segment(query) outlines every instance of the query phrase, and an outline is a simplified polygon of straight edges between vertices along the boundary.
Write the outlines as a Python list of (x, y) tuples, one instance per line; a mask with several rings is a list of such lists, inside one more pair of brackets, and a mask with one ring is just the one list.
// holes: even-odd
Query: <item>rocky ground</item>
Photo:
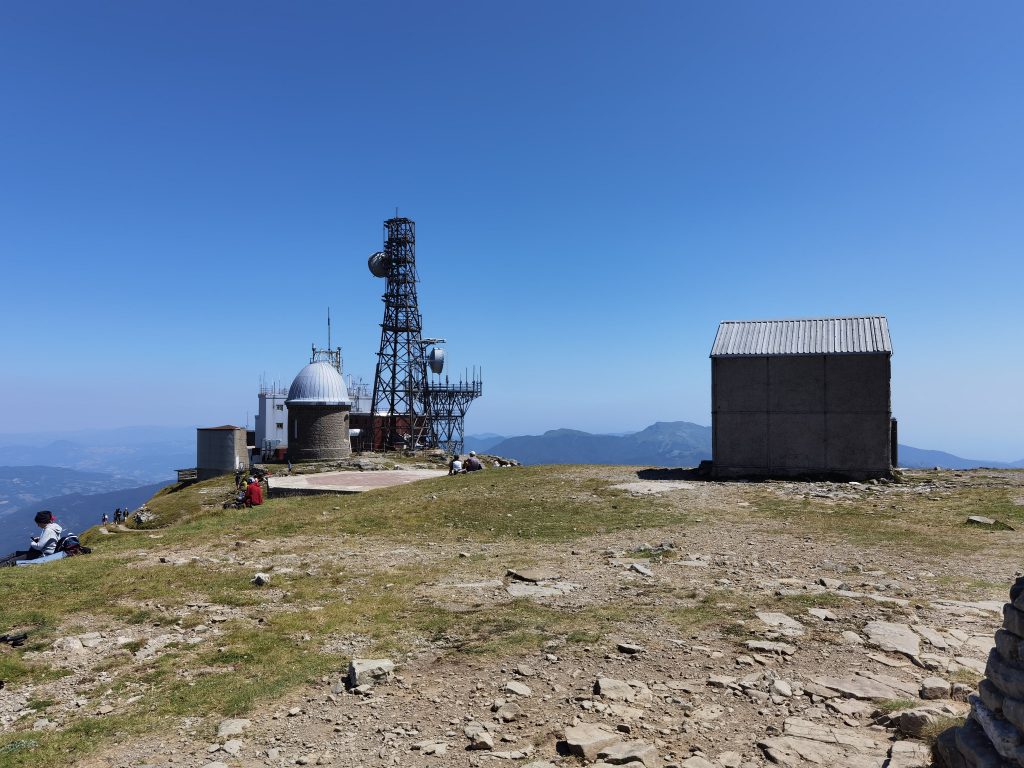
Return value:
[[(967, 712), (966, 699), (982, 676), (1009, 587), (1022, 565), (1011, 548), (974, 549), (969, 557), (807, 534), (796, 524), (742, 518), (755, 486), (623, 475), (620, 488), (630, 494), (668, 496), (694, 513), (687, 525), (584, 537), (566, 545), (523, 542), (395, 545), (346, 537), (328, 541), (324, 554), (287, 550), (286, 542), (251, 542), (227, 554), (219, 544), (186, 551), (161, 551), (153, 540), (137, 555), (140, 567), (229, 560), (268, 575), (264, 605), (235, 608), (193, 602), (178, 610), (179, 625), (169, 630), (103, 621), (94, 632), (63, 635), (49, 649), (32, 654), (92, 685), (41, 683), (0, 691), (0, 721), (5, 729), (23, 726), (32, 699), (55, 699), (35, 728), (61, 728), (62, 713), (86, 708), (94, 717), (111, 717), (148, 696), (144, 683), (125, 691), (103, 671), (112, 653), (148, 660), (177, 645), (215, 644), (225, 621), (247, 621), (257, 632), (264, 617), (276, 610), (294, 610), (275, 601), (275, 577), (292, 567), (316, 573), (328, 560), (386, 571), (401, 567), (454, 564), (415, 589), (418, 601), (468, 613), (482, 605), (536, 603), (582, 618), (577, 630), (535, 646), (511, 642), (506, 652), (459, 653), (459, 637), (423, 638), (415, 650), (375, 673), (373, 664), (350, 681), (344, 667), (275, 701), (257, 702), (247, 717), (213, 722), (186, 717), (175, 728), (109, 746), (81, 764), (115, 768), (246, 768), (250, 766), (530, 766), (608, 765), (749, 768), (771, 764), (907, 768), (931, 764), (929, 738)], [(829, 506), (849, 500), (897, 507), (908, 494), (941, 494), (964, 483), (1010, 482), (1024, 501), (1024, 473), (997, 475), (961, 473), (910, 487), (776, 482), (769, 491), (780, 499), (811, 498)], [(362, 660), (370, 649), (358, 634), (334, 637), (327, 651)], [(586, 609), (616, 610), (613, 632), (600, 633), (586, 623)], [(184, 668), (178, 674), (200, 679), (204, 670)]]

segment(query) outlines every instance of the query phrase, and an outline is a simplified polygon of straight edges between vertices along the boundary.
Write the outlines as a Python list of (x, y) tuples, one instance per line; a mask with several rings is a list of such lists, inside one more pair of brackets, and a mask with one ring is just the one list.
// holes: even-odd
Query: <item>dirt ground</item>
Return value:
[[(929, 764), (927, 735), (885, 713), (925, 707), (933, 728), (967, 711), (966, 697), (981, 677), (1009, 586), (1021, 572), (1021, 533), (1003, 530), (990, 548), (975, 543), (990, 532), (965, 526), (956, 533), (975, 542), (964, 555), (950, 555), (950, 548), (896, 547), (881, 540), (852, 545), (848, 537), (806, 531), (798, 520), (744, 515), (771, 500), (808, 499), (826, 509), (852, 502), (897, 506), (910, 494), (942, 494), (969, 485), (1008, 487), (1018, 501), (1024, 498), (1024, 473), (947, 473), (922, 486), (869, 486), (827, 483), (723, 484), (675, 478), (647, 479), (612, 468), (590, 468), (631, 495), (664, 497), (688, 511), (687, 524), (584, 537), (567, 544), (525, 542), (395, 545), (377, 539), (327, 538), (323, 554), (288, 550), (288, 541), (253, 543), (235, 560), (272, 568), (316, 568), (322, 560), (386, 571), (413, 566), (455, 565), (415, 586), (417, 601), (469, 613), (484, 605), (543, 605), (580, 620), (577, 627), (538, 646), (511, 641), (505, 652), (459, 653), (464, 637), (422, 638), (413, 652), (395, 661), (394, 676), (354, 693), (341, 684), (346, 669), (301, 687), (283, 700), (259, 702), (234, 734), (211, 735), (219, 723), (185, 718), (176, 729), (113, 745), (81, 763), (98, 768), (199, 768), (215, 762), (234, 768), (301, 765), (364, 766), (612, 765), (743, 768), (768, 765), (908, 766)], [(241, 617), (257, 626), (261, 616), (280, 609), (270, 584), (265, 605), (235, 609), (194, 605), (188, 611), (206, 617), (175, 639), (214, 643), (219, 623)], [(99, 630), (103, 639), (160, 653), (160, 638), (108, 624)], [(568, 739), (582, 723), (606, 729), (605, 758)], [(349, 635), (330, 639), (328, 651), (364, 658), (366, 639)], [(211, 548), (147, 553), (171, 563), (218, 554)], [(0, 713), (12, 716), (34, 691), (7, 692)], [(899, 649), (878, 638), (879, 623), (905, 628)], [(64, 661), (86, 670), (95, 665), (86, 649), (69, 651)], [(922, 684), (933, 677), (949, 686), (938, 698), (921, 699)], [(597, 614), (614, 623), (611, 632), (598, 632), (590, 622)], [(875, 684), (874, 695), (858, 695), (858, 684)]]

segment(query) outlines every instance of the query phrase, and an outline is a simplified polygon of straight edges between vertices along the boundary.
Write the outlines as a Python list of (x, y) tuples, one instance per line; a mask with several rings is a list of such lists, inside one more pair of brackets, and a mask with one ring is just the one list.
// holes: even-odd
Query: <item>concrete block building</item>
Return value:
[(230, 425), (197, 429), (197, 459), (196, 476), (199, 481), (225, 474), (230, 474), (240, 470), (247, 471), (249, 467), (246, 428)]
[(890, 476), (895, 457), (895, 423), (892, 419), (890, 393), (891, 342), (886, 317), (877, 316), (733, 322), (720, 323), (711, 354), (712, 386), (713, 477), (763, 476), (768, 477), (829, 476), (857, 479)]

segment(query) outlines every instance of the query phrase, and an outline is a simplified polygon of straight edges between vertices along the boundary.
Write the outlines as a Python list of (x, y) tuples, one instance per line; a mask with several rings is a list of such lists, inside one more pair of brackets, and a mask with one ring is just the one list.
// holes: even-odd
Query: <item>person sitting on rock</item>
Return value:
[(52, 512), (45, 510), (37, 513), (34, 518), (36, 525), (42, 529), (41, 535), (32, 537), (27, 550), (17, 551), (5, 557), (0, 559), (0, 566), (11, 565), (18, 561), (32, 560), (49, 555), (54, 553), (63, 530), (56, 520)]
[(482, 470), (484, 467), (480, 460), (478, 459), (475, 451), (471, 451), (467, 459), (464, 464), (464, 468), (466, 472), (472, 472)]

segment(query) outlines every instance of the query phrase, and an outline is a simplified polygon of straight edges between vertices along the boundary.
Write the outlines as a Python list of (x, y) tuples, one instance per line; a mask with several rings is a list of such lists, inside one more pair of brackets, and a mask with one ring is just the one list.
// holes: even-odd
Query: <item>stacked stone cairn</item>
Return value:
[(946, 768), (1024, 768), (1024, 576), (1017, 579), (1010, 591), (1010, 601), (1003, 608), (1003, 627), (995, 634), (995, 647), (990, 651), (986, 668), (986, 678), (980, 682), (977, 694), (970, 697), (971, 710), (965, 725), (942, 732), (936, 744), (937, 762)]

